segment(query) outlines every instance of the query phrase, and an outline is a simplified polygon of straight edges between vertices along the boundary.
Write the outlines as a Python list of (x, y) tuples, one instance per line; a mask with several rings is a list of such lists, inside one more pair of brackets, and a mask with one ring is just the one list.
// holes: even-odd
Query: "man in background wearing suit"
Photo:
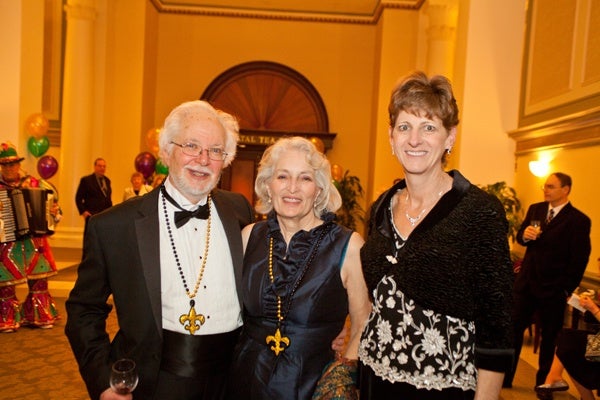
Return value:
[[(109, 387), (110, 365), (120, 358), (130, 358), (136, 362), (140, 382), (134, 392), (136, 398), (170, 400), (220, 400), (224, 396), (227, 373), (242, 324), (240, 294), (243, 252), (241, 229), (254, 220), (253, 209), (243, 195), (216, 189), (221, 173), (235, 158), (239, 130), (237, 121), (230, 115), (215, 109), (205, 101), (186, 102), (175, 108), (166, 119), (159, 138), (160, 158), (168, 166), (169, 174), (160, 189), (122, 203), (91, 219), (85, 236), (82, 262), (79, 266), (77, 281), (66, 303), (68, 316), (65, 331), (92, 399), (131, 399), (131, 395), (119, 395)], [(111, 294), (116, 308), (119, 330), (111, 343), (104, 324), (112, 308), (107, 302)]]
[[(550, 369), (554, 354), (557, 336), (562, 328), (567, 299), (579, 284), (583, 276), (591, 250), (590, 235), (591, 222), (589, 218), (570, 203), (568, 198), (572, 185), (571, 177), (563, 173), (557, 172), (550, 175), (543, 186), (544, 202), (531, 205), (517, 235), (517, 241), (526, 248), (521, 270), (517, 275), (514, 286), (514, 301), (513, 316), (514, 322), (515, 358), (512, 371), (506, 374), (503, 387), (511, 387), (523, 341), (524, 330), (531, 324), (533, 315), (537, 314), (537, 321), (541, 326), (541, 340), (539, 352), (539, 365), (535, 385), (543, 384)], [(532, 221), (539, 221), (540, 227), (532, 227)]]
[(105, 176), (106, 168), (106, 161), (101, 158), (97, 158), (94, 162), (94, 173), (81, 178), (76, 194), (76, 205), (80, 215), (85, 219), (85, 226), (87, 230), (87, 222), (89, 217), (102, 211), (112, 206), (111, 194), (112, 194), (110, 179)]

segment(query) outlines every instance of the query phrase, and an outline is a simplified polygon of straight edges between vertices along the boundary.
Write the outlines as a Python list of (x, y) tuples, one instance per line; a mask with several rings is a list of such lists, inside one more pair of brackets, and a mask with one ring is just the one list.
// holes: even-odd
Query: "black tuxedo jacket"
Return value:
[[(162, 329), (158, 203), (160, 190), (157, 188), (148, 194), (120, 204), (101, 214), (90, 218), (84, 242), (83, 257), (78, 269), (78, 277), (66, 303), (68, 317), (65, 330), (91, 398), (96, 399), (108, 386), (111, 363), (117, 359), (126, 357), (135, 359), (138, 365), (139, 383), (134, 393), (136, 398), (152, 398), (160, 367), (162, 347)], [(253, 221), (254, 213), (248, 201), (239, 194), (214, 189), (212, 198), (226, 233), (233, 263), (238, 295), (240, 290), (243, 253), (241, 228)], [(117, 311), (119, 331), (111, 342), (105, 328), (105, 321), (112, 309), (107, 300), (111, 294)]]
[[(547, 225), (545, 221), (549, 206), (547, 201), (531, 205), (517, 234), (517, 241), (527, 247), (523, 261), (521, 271), (517, 275), (514, 288), (517, 293), (530, 294), (539, 299), (562, 297), (566, 299), (579, 284), (583, 276), (591, 250), (590, 234), (591, 222), (587, 216), (576, 208), (569, 202), (562, 209)], [(530, 225), (530, 220), (541, 220), (541, 232), (537, 240), (523, 241), (523, 233), (526, 227)]]
[(107, 195), (105, 196), (94, 173), (81, 178), (76, 194), (76, 205), (80, 215), (86, 210), (92, 214), (96, 214), (112, 206), (112, 199), (111, 201), (112, 192), (110, 180), (108, 177), (104, 176), (107, 187)]

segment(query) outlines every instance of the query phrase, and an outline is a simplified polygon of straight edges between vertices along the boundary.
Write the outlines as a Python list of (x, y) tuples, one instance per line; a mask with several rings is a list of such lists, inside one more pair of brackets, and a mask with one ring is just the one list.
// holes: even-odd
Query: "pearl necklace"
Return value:
[(178, 318), (182, 326), (193, 335), (205, 323), (205, 316), (202, 314), (197, 314), (195, 308), (195, 300), (194, 300), (202, 280), (207, 261), (210, 241), (211, 222), (212, 214), (210, 211), (211, 207), (211, 196), (209, 193), (207, 200), (209, 215), (207, 220), (207, 224), (205, 244), (204, 254), (202, 258), (201, 266), (198, 277), (195, 284), (193, 292), (190, 292), (181, 264), (176, 248), (172, 232), (170, 221), (167, 210), (166, 200), (163, 194), (162, 201), (167, 230), (173, 254), (186, 294), (190, 299), (190, 309), (187, 314), (183, 314)]

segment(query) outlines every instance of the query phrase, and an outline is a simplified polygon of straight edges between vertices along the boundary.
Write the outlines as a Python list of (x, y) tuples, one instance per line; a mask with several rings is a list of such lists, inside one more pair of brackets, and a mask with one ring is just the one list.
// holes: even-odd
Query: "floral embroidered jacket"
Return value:
[(497, 199), (473, 185), (457, 171), (452, 171), (453, 187), (446, 193), (400, 246), (395, 244), (390, 207), (392, 196), (405, 187), (405, 181), (399, 182), (379, 197), (371, 209), (368, 238), (361, 251), (361, 259), (365, 277), (373, 302), (373, 310), (362, 336), (359, 354), (360, 361), (374, 370), (376, 375), (391, 382), (405, 382), (422, 389), (443, 389), (452, 387), (475, 390), (478, 368), (502, 372), (510, 366), (513, 354), (510, 318), (513, 278), (507, 238), (507, 223), (503, 207)]

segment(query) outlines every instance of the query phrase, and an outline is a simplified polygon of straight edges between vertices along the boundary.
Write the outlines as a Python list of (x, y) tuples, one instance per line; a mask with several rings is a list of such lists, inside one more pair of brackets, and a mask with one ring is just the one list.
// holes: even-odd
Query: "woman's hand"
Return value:
[(594, 317), (600, 321), (600, 307), (594, 302), (590, 296), (582, 295), (580, 295), (579, 301), (581, 305), (582, 306), (587, 310), (594, 315)]

